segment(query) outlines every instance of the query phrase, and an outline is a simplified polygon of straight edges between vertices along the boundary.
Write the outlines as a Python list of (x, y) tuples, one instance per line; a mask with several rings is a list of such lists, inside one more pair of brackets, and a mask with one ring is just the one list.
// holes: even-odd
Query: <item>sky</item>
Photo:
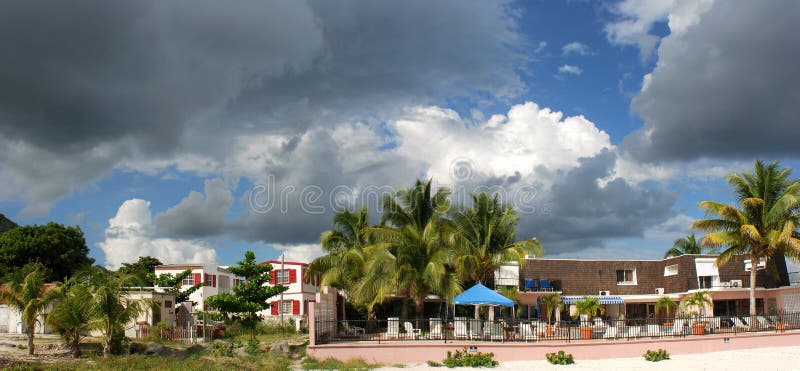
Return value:
[(591, 1), (467, 1), (461, 0), (384, 2), (354, 1), (242, 1), (231, 4), (212, 1), (81, 1), (43, 6), (29, 2), (0, 3), (0, 106), (0, 212), (22, 225), (55, 222), (82, 227), (93, 258), (112, 269), (146, 254), (168, 263), (213, 262), (232, 265), (251, 249), (259, 259), (309, 260), (322, 253), (317, 242), (335, 212), (367, 205), (375, 222), (380, 218), (380, 198), (423, 178), (452, 189), (455, 206), (468, 205), (471, 192), (495, 191), (521, 215), (517, 238), (539, 238), (548, 257), (659, 259), (675, 239), (693, 233), (688, 226), (703, 215), (696, 203), (702, 200), (733, 201), (724, 176), (750, 169), (755, 158), (799, 168), (798, 84), (800, 1), (699, 0)]

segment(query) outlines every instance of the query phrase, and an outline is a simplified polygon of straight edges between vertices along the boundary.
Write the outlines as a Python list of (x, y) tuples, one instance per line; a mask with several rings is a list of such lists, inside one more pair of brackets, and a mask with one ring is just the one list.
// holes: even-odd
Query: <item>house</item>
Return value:
[[(175, 295), (170, 293), (159, 292), (149, 289), (134, 289), (126, 291), (125, 296), (127, 300), (136, 301), (145, 301), (144, 310), (132, 321), (125, 326), (125, 335), (129, 337), (136, 337), (136, 330), (144, 326), (151, 326), (160, 323), (165, 323), (169, 326), (175, 326), (176, 322), (175, 303)], [(97, 335), (96, 331), (93, 335)]]
[[(25, 330), (22, 320), (21, 313), (13, 307), (6, 304), (0, 304), (0, 333), (4, 333), (23, 334)], [(45, 307), (44, 313), (37, 316), (34, 333), (37, 334), (49, 334), (53, 333), (52, 326), (46, 323), (45, 318), (47, 313), (51, 311), (55, 303), (50, 303), (46, 309)], [(56, 284), (52, 283), (46, 283), (43, 290), (46, 292), (56, 287)]]
[(190, 295), (189, 300), (193, 303), (192, 308), (192, 312), (214, 310), (206, 304), (205, 299), (211, 296), (226, 292), (231, 292), (233, 287), (242, 279), (233, 275), (224, 267), (214, 265), (192, 264), (172, 264), (157, 266), (154, 270), (156, 276), (167, 274), (177, 275), (186, 270), (191, 270), (191, 274), (181, 282), (181, 288), (185, 290), (200, 282), (205, 284)]
[(272, 280), (267, 284), (271, 286), (280, 285), (289, 287), (282, 295), (282, 302), (280, 296), (272, 298), (270, 309), (261, 313), (266, 319), (277, 319), (281, 314), (296, 318), (308, 316), (308, 302), (314, 302), (319, 289), (317, 281), (309, 283), (304, 282), (303, 278), (308, 268), (308, 263), (273, 260), (260, 263), (263, 264), (271, 264), (273, 268), (271, 274)]
[[(745, 315), (749, 313), (750, 259), (743, 255), (735, 256), (726, 265), (716, 266), (716, 255), (694, 255), (690, 254), (658, 260), (591, 260), (526, 258), (520, 264), (501, 267), (495, 274), (497, 286), (518, 286), (520, 303), (527, 308), (526, 316), (537, 317), (541, 311), (539, 300), (543, 295), (558, 293), (565, 304), (570, 304), (585, 296), (598, 296), (606, 309), (605, 316), (612, 318), (646, 318), (664, 314), (656, 313), (655, 304), (660, 297), (667, 296), (677, 301), (694, 292), (707, 289), (713, 300), (713, 316), (736, 315)], [(788, 312), (800, 312), (800, 286), (791, 286), (783, 257), (776, 259), (777, 278), (767, 267), (763, 260), (756, 264), (756, 301), (757, 311), (762, 314), (772, 314)]]

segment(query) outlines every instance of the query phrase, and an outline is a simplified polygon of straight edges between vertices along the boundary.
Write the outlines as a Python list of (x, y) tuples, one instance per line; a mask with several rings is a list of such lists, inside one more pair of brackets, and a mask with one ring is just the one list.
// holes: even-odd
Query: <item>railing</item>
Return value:
[(161, 339), (177, 342), (194, 342), (198, 340), (198, 336), (203, 338), (202, 327), (200, 331), (192, 327), (171, 327), (165, 328), (154, 326), (148, 326), (142, 325), (136, 327), (135, 338), (142, 339), (152, 335), (158, 336)]
[(316, 321), (315, 332), (317, 344), (326, 343), (361, 341), (376, 342), (409, 341), (445, 341), (534, 342), (550, 341), (567, 342), (596, 339), (600, 341), (627, 340), (642, 338), (660, 338), (701, 336), (709, 334), (734, 334), (756, 332), (770, 332), (800, 329), (800, 313), (787, 313), (779, 316), (733, 316), (602, 320), (598, 318), (590, 321), (562, 321), (555, 323), (547, 323), (543, 321), (511, 320), (484, 321), (461, 317), (451, 318), (446, 320), (435, 318), (401, 320), (397, 318), (366, 321), (361, 320), (341, 321)]

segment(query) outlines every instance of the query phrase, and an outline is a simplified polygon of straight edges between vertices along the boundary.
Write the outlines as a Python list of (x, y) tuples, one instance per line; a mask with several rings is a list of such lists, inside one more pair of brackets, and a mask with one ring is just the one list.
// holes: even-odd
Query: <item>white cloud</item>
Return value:
[(562, 53), (565, 55), (576, 54), (584, 56), (590, 54), (589, 47), (588, 45), (575, 41), (564, 45), (562, 48)]
[(678, 214), (668, 219), (662, 223), (654, 226), (645, 230), (644, 237), (651, 240), (662, 242), (671, 247), (673, 241), (679, 238), (685, 237), (693, 232), (690, 228), (691, 225), (696, 219), (690, 216), (683, 214)]
[(123, 262), (135, 262), (139, 256), (152, 256), (167, 264), (174, 263), (215, 263), (217, 259), (216, 251), (205, 242), (166, 238), (155, 238), (153, 233), (152, 214), (150, 210), (150, 202), (142, 199), (131, 199), (125, 201), (119, 208), (117, 214), (109, 221), (109, 225), (105, 231), (105, 240), (97, 244), (105, 254), (105, 262), (107, 267), (113, 269), (119, 268)]
[(212, 235), (222, 232), (225, 222), (225, 216), (233, 203), (233, 196), (230, 190), (223, 180), (217, 179), (206, 180), (204, 188), (205, 196), (199, 192), (193, 191), (178, 204), (161, 213), (157, 214), (155, 219), (159, 234), (174, 237), (194, 237)]
[(275, 244), (271, 246), (275, 249), (285, 253), (285, 260), (290, 261), (309, 262), (318, 257), (324, 255), (324, 252), (319, 244)]
[(581, 75), (583, 71), (580, 67), (572, 65), (564, 64), (558, 68), (558, 73), (563, 74)]
[(534, 51), (535, 53), (539, 53), (541, 52), (547, 47), (548, 43), (546, 41), (542, 41), (538, 43), (537, 46)]

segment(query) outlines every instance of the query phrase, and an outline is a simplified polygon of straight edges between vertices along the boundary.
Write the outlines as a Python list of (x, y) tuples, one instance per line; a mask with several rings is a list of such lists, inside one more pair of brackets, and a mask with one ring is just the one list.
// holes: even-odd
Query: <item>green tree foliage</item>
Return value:
[(706, 248), (701, 245), (700, 241), (697, 240), (694, 234), (674, 240), (673, 246), (665, 253), (664, 258), (666, 258), (688, 254), (703, 254), (704, 252), (713, 253), (717, 252), (712, 248)]
[(545, 313), (548, 323), (552, 321), (551, 320), (555, 310), (559, 310), (562, 308), (563, 304), (561, 299), (561, 295), (557, 293), (553, 293), (541, 297), (541, 303), (545, 308)]
[(4, 276), (14, 271), (28, 263), (39, 262), (47, 268), (46, 281), (62, 281), (77, 271), (94, 263), (94, 259), (87, 257), (89, 250), (86, 244), (82, 230), (78, 227), (65, 227), (64, 225), (51, 222), (46, 225), (21, 226), (0, 234), (0, 276)]
[(88, 284), (77, 279), (67, 281), (47, 293), (46, 297), (49, 302), (55, 301), (56, 305), (48, 315), (46, 320), (62, 337), (71, 348), (73, 356), (77, 358), (81, 356), (80, 344), (81, 340), (86, 333), (99, 327), (100, 323), (93, 300), (93, 296)]
[(268, 264), (257, 264), (253, 251), (246, 251), (244, 260), (237, 262), (236, 266), (229, 267), (227, 271), (236, 276), (244, 277), (245, 281), (233, 287), (233, 293), (229, 292), (211, 296), (207, 299), (208, 305), (216, 309), (230, 320), (240, 323), (242, 327), (251, 330), (251, 338), (255, 338), (256, 325), (262, 320), (258, 312), (265, 310), (269, 308), (268, 300), (288, 289), (284, 286), (265, 286), (271, 279), (270, 273), (272, 266)]
[(717, 265), (723, 265), (736, 255), (748, 255), (753, 267), (750, 272), (750, 316), (756, 316), (755, 293), (757, 264), (762, 258), (767, 260), (767, 266), (774, 266), (773, 257), (785, 255), (795, 259), (800, 258), (800, 237), (797, 231), (800, 215), (800, 181), (790, 180), (791, 170), (787, 168), (781, 168), (777, 162), (766, 164), (756, 160), (753, 173), (731, 174), (726, 180), (733, 190), (740, 207), (713, 201), (702, 201), (698, 205), (706, 211), (706, 219), (694, 222), (692, 227), (708, 233), (702, 241), (703, 246), (724, 249), (717, 258)]
[(176, 300), (176, 304), (188, 301), (190, 295), (205, 284), (202, 282), (196, 283), (191, 287), (184, 289), (181, 286), (182, 280), (190, 276), (192, 273), (191, 269), (188, 269), (176, 275), (170, 273), (162, 274), (154, 278), (154, 286), (165, 288), (164, 291), (175, 295)]
[(149, 256), (140, 256), (136, 263), (122, 263), (122, 265), (118, 271), (122, 274), (130, 274), (138, 276), (142, 279), (145, 286), (154, 286), (155, 279), (154, 268), (163, 264), (159, 259)]
[(663, 310), (664, 316), (665, 317), (669, 316), (669, 313), (677, 307), (678, 303), (672, 300), (672, 298), (665, 296), (661, 296), (657, 301), (654, 308), (657, 312)]
[(576, 315), (586, 315), (590, 319), (598, 315), (602, 315), (604, 312), (604, 307), (600, 303), (600, 299), (597, 297), (593, 297), (585, 296), (580, 300), (576, 301), (574, 304), (576, 308)]
[(0, 303), (6, 304), (20, 313), (24, 328), (24, 331), (28, 339), (28, 355), (34, 355), (34, 340), (35, 326), (38, 321), (38, 316), (42, 314), (48, 303), (44, 296), (45, 292), (45, 277), (43, 265), (36, 263), (32, 263), (27, 265), (17, 272), (10, 275), (10, 279), (0, 291)]

